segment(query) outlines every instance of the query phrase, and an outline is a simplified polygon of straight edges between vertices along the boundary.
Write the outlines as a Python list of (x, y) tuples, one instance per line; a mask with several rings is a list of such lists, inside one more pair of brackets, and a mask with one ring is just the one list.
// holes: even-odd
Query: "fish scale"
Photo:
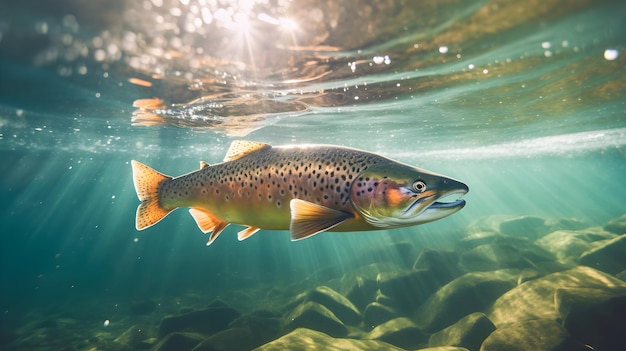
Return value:
[[(210, 244), (230, 222), (249, 227), (238, 233), (241, 241), (260, 229), (281, 230), (290, 229), (294, 240), (302, 239), (322, 231), (353, 231), (372, 230), (410, 225), (397, 224), (387, 225), (384, 219), (374, 218), (372, 213), (391, 213), (392, 217), (395, 210), (373, 209), (372, 206), (413, 206), (419, 198), (417, 192), (407, 191), (394, 193), (392, 189), (410, 187), (418, 179), (428, 179), (433, 188), (445, 180), (452, 183), (440, 194), (456, 192), (461, 195), (467, 192), (467, 186), (457, 181), (406, 165), (379, 155), (355, 149), (335, 146), (310, 146), (272, 147), (266, 144), (236, 140), (229, 150), (223, 162), (212, 166), (203, 163), (200, 170), (175, 178), (167, 177), (133, 160), (133, 170), (136, 189), (141, 202), (137, 214), (137, 229), (143, 229), (154, 224), (174, 209), (187, 206), (201, 230), (211, 234)], [(465, 204), (460, 199), (455, 205), (454, 213)], [(375, 190), (385, 187), (382, 193)]]
[[(297, 148), (276, 148), (262, 150), (247, 157), (205, 168), (165, 183), (162, 188), (161, 205), (169, 210), (189, 201), (204, 203), (210, 208), (229, 206), (228, 202), (243, 200), (236, 205), (243, 212), (252, 211), (271, 202), (277, 209), (272, 211), (272, 216), (289, 211), (288, 204), (291, 199), (298, 198), (325, 206), (343, 210), (352, 210), (349, 200), (350, 184), (360, 171), (373, 164), (383, 161), (383, 157), (341, 148), (310, 149), (305, 147)], [(267, 223), (253, 223), (266, 228), (279, 229), (280, 225), (273, 219)], [(232, 223), (238, 223), (245, 219), (232, 215), (224, 219)]]

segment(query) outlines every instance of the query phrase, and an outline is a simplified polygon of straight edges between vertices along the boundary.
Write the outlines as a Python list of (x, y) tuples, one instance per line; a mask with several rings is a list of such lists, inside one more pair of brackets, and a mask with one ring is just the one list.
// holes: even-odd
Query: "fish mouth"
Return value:
[[(468, 192), (468, 188), (464, 187), (443, 193), (422, 198), (416, 200), (405, 210), (404, 215), (408, 217), (418, 218), (420, 223), (430, 222), (450, 215), (462, 209), (466, 205), (466, 201), (460, 198)], [(417, 206), (426, 204), (419, 213), (415, 213), (411, 214), (412, 209), (414, 211)], [(441, 201), (449, 198), (454, 198), (454, 201)], [(427, 204), (428, 202), (433, 202), (429, 204)]]
[[(447, 192), (446, 194), (433, 195), (417, 199), (413, 202), (410, 205), (404, 212), (405, 216), (406, 215), (410, 214), (413, 209), (419, 205), (431, 201), (433, 202), (425, 206), (422, 210), (422, 212), (430, 210), (453, 210), (457, 211), (463, 208), (466, 204), (465, 200), (460, 198), (468, 192), (467, 188), (464, 189), (459, 189)], [(454, 197), (453, 196), (458, 197), (453, 201), (441, 201), (441, 199)]]
[(445, 202), (441, 201), (436, 201), (426, 208), (428, 209), (435, 210), (441, 209), (442, 210), (448, 210), (453, 209), (457, 210), (457, 211), (461, 209), (465, 206), (466, 202), (465, 200), (460, 198), (469, 191), (466, 189), (458, 189), (460, 190), (453, 191), (446, 194), (439, 198), (438, 200), (441, 200), (441, 198), (449, 198), (455, 196), (457, 197), (457, 200)]

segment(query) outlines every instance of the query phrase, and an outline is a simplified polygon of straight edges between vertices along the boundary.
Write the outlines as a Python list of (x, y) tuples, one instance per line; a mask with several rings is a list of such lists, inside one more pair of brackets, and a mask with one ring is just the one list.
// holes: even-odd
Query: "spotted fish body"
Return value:
[(463, 183), (371, 153), (349, 148), (325, 145), (278, 147), (253, 142), (235, 141), (229, 150), (223, 163), (210, 166), (202, 162), (200, 170), (175, 178), (164, 175), (136, 161), (132, 161), (135, 187), (141, 203), (137, 211), (136, 227), (140, 230), (157, 223), (171, 211), (179, 207), (187, 207), (202, 231), (211, 234), (209, 245), (229, 223), (248, 226), (238, 234), (241, 241), (261, 229), (291, 231), (292, 240), (298, 240), (325, 231), (358, 231), (397, 228), (436, 220), (460, 210), (466, 204), (462, 199), (447, 203), (435, 202), (438, 198), (452, 194), (463, 195), (469, 189)]

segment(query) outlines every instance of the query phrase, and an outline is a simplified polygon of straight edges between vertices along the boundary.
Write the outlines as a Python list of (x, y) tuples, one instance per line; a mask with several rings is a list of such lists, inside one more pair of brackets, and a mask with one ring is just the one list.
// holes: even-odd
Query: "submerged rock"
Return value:
[(601, 245), (601, 240), (613, 239), (614, 235), (602, 230), (598, 228), (590, 228), (582, 230), (559, 230), (551, 233), (535, 241), (535, 244), (544, 249), (555, 254), (558, 261), (564, 264), (577, 264), (582, 253), (595, 247)]
[(545, 219), (534, 216), (522, 216), (517, 218), (507, 219), (500, 223), (499, 230), (502, 234), (518, 237), (525, 237), (534, 239), (543, 235), (549, 232), (549, 228), (546, 226)]
[(372, 302), (365, 308), (364, 315), (364, 322), (365, 326), (369, 328), (373, 328), (378, 325), (394, 318), (399, 317), (396, 311), (392, 308), (384, 305), (377, 302)]
[(487, 314), (492, 322), (498, 327), (512, 323), (535, 319), (544, 319), (557, 320), (560, 316), (556, 309), (554, 295), (558, 288), (592, 288), (605, 289), (626, 287), (626, 283), (609, 275), (585, 266), (579, 266), (569, 270), (550, 274), (534, 280), (526, 282), (505, 293), (497, 299)]
[(478, 272), (468, 273), (452, 281), (440, 289), (419, 308), (416, 315), (417, 324), (421, 329), (433, 332), (440, 330), (452, 324), (461, 318), (473, 312), (482, 312), (496, 299), (507, 291), (515, 287), (519, 270), (501, 270), (490, 272)]
[(409, 318), (401, 317), (386, 322), (378, 326), (365, 336), (364, 339), (372, 339), (384, 341), (402, 348), (409, 349), (414, 349), (422, 345), (426, 345), (428, 340), (428, 336), (420, 331), (416, 325)]
[(595, 268), (611, 274), (616, 274), (626, 269), (626, 233), (606, 242), (601, 245), (583, 253), (580, 258), (580, 264)]
[(626, 324), (626, 288), (606, 289), (576, 288), (556, 289), (555, 298), (556, 308), (562, 319), (562, 325), (575, 339), (592, 347), (596, 350), (616, 350), (623, 346), (626, 339), (624, 335)]
[(345, 297), (334, 290), (326, 286), (321, 286), (309, 291), (308, 300), (317, 302), (325, 306), (330, 310), (344, 323), (354, 325), (361, 322), (361, 317), (360, 312), (352, 302)]
[(489, 271), (495, 269), (510, 268), (514, 267), (529, 268), (529, 262), (522, 257), (518, 252), (516, 248), (510, 245), (504, 245), (484, 244), (462, 253), (460, 260), (460, 265), (469, 271)]
[(437, 290), (446, 281), (441, 281), (434, 272), (426, 269), (419, 270), (411, 270), (396, 272), (385, 272), (378, 274), (377, 279), (378, 286), (382, 294), (392, 299), (396, 305), (402, 306), (409, 311), (413, 310), (429, 296)]
[(459, 253), (454, 251), (434, 250), (424, 250), (419, 255), (413, 265), (413, 270), (427, 270), (432, 272), (438, 278), (437, 282), (443, 285), (464, 273), (459, 266)]
[(249, 350), (263, 344), (263, 342), (259, 342), (259, 340), (255, 339), (251, 330), (240, 328), (231, 328), (219, 332), (206, 339), (205, 339), (192, 349), (192, 351), (228, 351)]
[(531, 268), (535, 268), (545, 263), (550, 263), (554, 261), (554, 255), (535, 245), (523, 238), (518, 238), (502, 236), (497, 236), (491, 243), (480, 245), (472, 249), (462, 253), (459, 262), (460, 266), (469, 271), (490, 271), (498, 269), (517, 268), (515, 269)]
[[(468, 233), (500, 233), (500, 224), (515, 217), (508, 215), (488, 215), (490, 216), (481, 217), (472, 222), (466, 229)], [(474, 236), (474, 234), (471, 235)]]
[(231, 322), (240, 316), (239, 312), (229, 307), (220, 306), (210, 308), (191, 312), (175, 316), (168, 316), (163, 318), (160, 324), (158, 335), (162, 337), (174, 332), (195, 332), (210, 335), (222, 330), (226, 329)]
[(378, 289), (375, 279), (371, 279), (366, 277), (358, 276), (354, 277), (350, 285), (346, 290), (347, 291), (345, 295), (348, 300), (352, 302), (357, 309), (362, 310), (366, 307), (366, 305), (375, 299), (377, 289)]
[(488, 336), (481, 346), (480, 351), (535, 351), (539, 350), (546, 351), (588, 351), (590, 350), (572, 339), (567, 331), (561, 327), (558, 323), (552, 320), (539, 319), (510, 324), (500, 327)]
[(398, 302), (384, 294), (379, 290), (377, 290), (375, 298), (375, 302), (376, 302), (380, 304), (394, 308), (402, 307), (401, 306), (401, 305), (397, 303)]
[(282, 351), (286, 350), (313, 351), (323, 350), (328, 351), (377, 351), (381, 350), (392, 351), (403, 351), (403, 349), (394, 346), (385, 342), (376, 340), (359, 340), (340, 338), (334, 338), (320, 332), (303, 328), (299, 328), (280, 338), (254, 349), (254, 351)]
[(176, 332), (169, 334), (154, 347), (153, 351), (190, 351), (203, 340), (207, 337), (201, 334), (195, 333), (182, 333)]
[(140, 348), (142, 347), (137, 347), (144, 344), (144, 340), (149, 339), (151, 335), (149, 332), (150, 329), (145, 326), (139, 325), (133, 325), (125, 331), (117, 338), (113, 341), (119, 344), (128, 346), (134, 349)]
[(554, 220), (546, 220), (546, 224), (552, 231), (565, 230), (569, 230), (573, 231), (585, 229), (589, 226), (577, 218), (562, 218)]
[(483, 313), (475, 312), (463, 318), (454, 324), (432, 335), (429, 340), (429, 346), (453, 346), (464, 347), (471, 351), (478, 351), (483, 341), (496, 329), (494, 324)]
[(607, 231), (620, 235), (622, 234), (626, 234), (626, 214), (623, 214), (622, 216), (615, 218), (611, 220), (605, 225), (604, 229)]
[(274, 315), (271, 311), (256, 311), (249, 315), (246, 315), (239, 318), (230, 323), (229, 328), (235, 328), (246, 329), (252, 332), (252, 338), (259, 341), (255, 347), (263, 344), (278, 337), (280, 332), (281, 323), (278, 315)]
[(301, 304), (305, 302), (312, 301), (324, 306), (328, 309), (345, 324), (355, 325), (361, 323), (361, 317), (360, 312), (356, 306), (345, 297), (336, 291), (326, 286), (320, 286), (298, 295), (289, 305)]
[(334, 337), (346, 336), (348, 334), (348, 330), (342, 322), (326, 307), (316, 302), (308, 301), (298, 306), (286, 319), (285, 329), (292, 330), (299, 328), (305, 328), (320, 331)]
[(463, 237), (457, 244), (461, 252), (465, 251), (467, 249), (471, 249), (481, 245), (492, 243), (496, 238), (502, 236), (494, 231), (482, 231), (480, 232), (474, 232)]

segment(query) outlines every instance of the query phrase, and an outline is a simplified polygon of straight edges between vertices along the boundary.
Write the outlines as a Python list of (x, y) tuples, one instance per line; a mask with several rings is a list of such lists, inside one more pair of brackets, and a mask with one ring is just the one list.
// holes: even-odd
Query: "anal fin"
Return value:
[(300, 240), (330, 229), (353, 217), (350, 213), (333, 209), (306, 201), (298, 199), (292, 199), (290, 202), (291, 216), (290, 229), (292, 241)]
[(211, 234), (207, 243), (207, 246), (211, 244), (229, 224), (229, 223), (222, 220), (216, 217), (209, 212), (205, 210), (198, 208), (190, 208), (189, 211), (192, 216), (196, 222), (199, 228), (205, 233), (211, 233)]
[(260, 228), (254, 227), (247, 227), (247, 228), (238, 232), (238, 240), (241, 241), (245, 240), (246, 239), (254, 234), (258, 231), (260, 230)]

